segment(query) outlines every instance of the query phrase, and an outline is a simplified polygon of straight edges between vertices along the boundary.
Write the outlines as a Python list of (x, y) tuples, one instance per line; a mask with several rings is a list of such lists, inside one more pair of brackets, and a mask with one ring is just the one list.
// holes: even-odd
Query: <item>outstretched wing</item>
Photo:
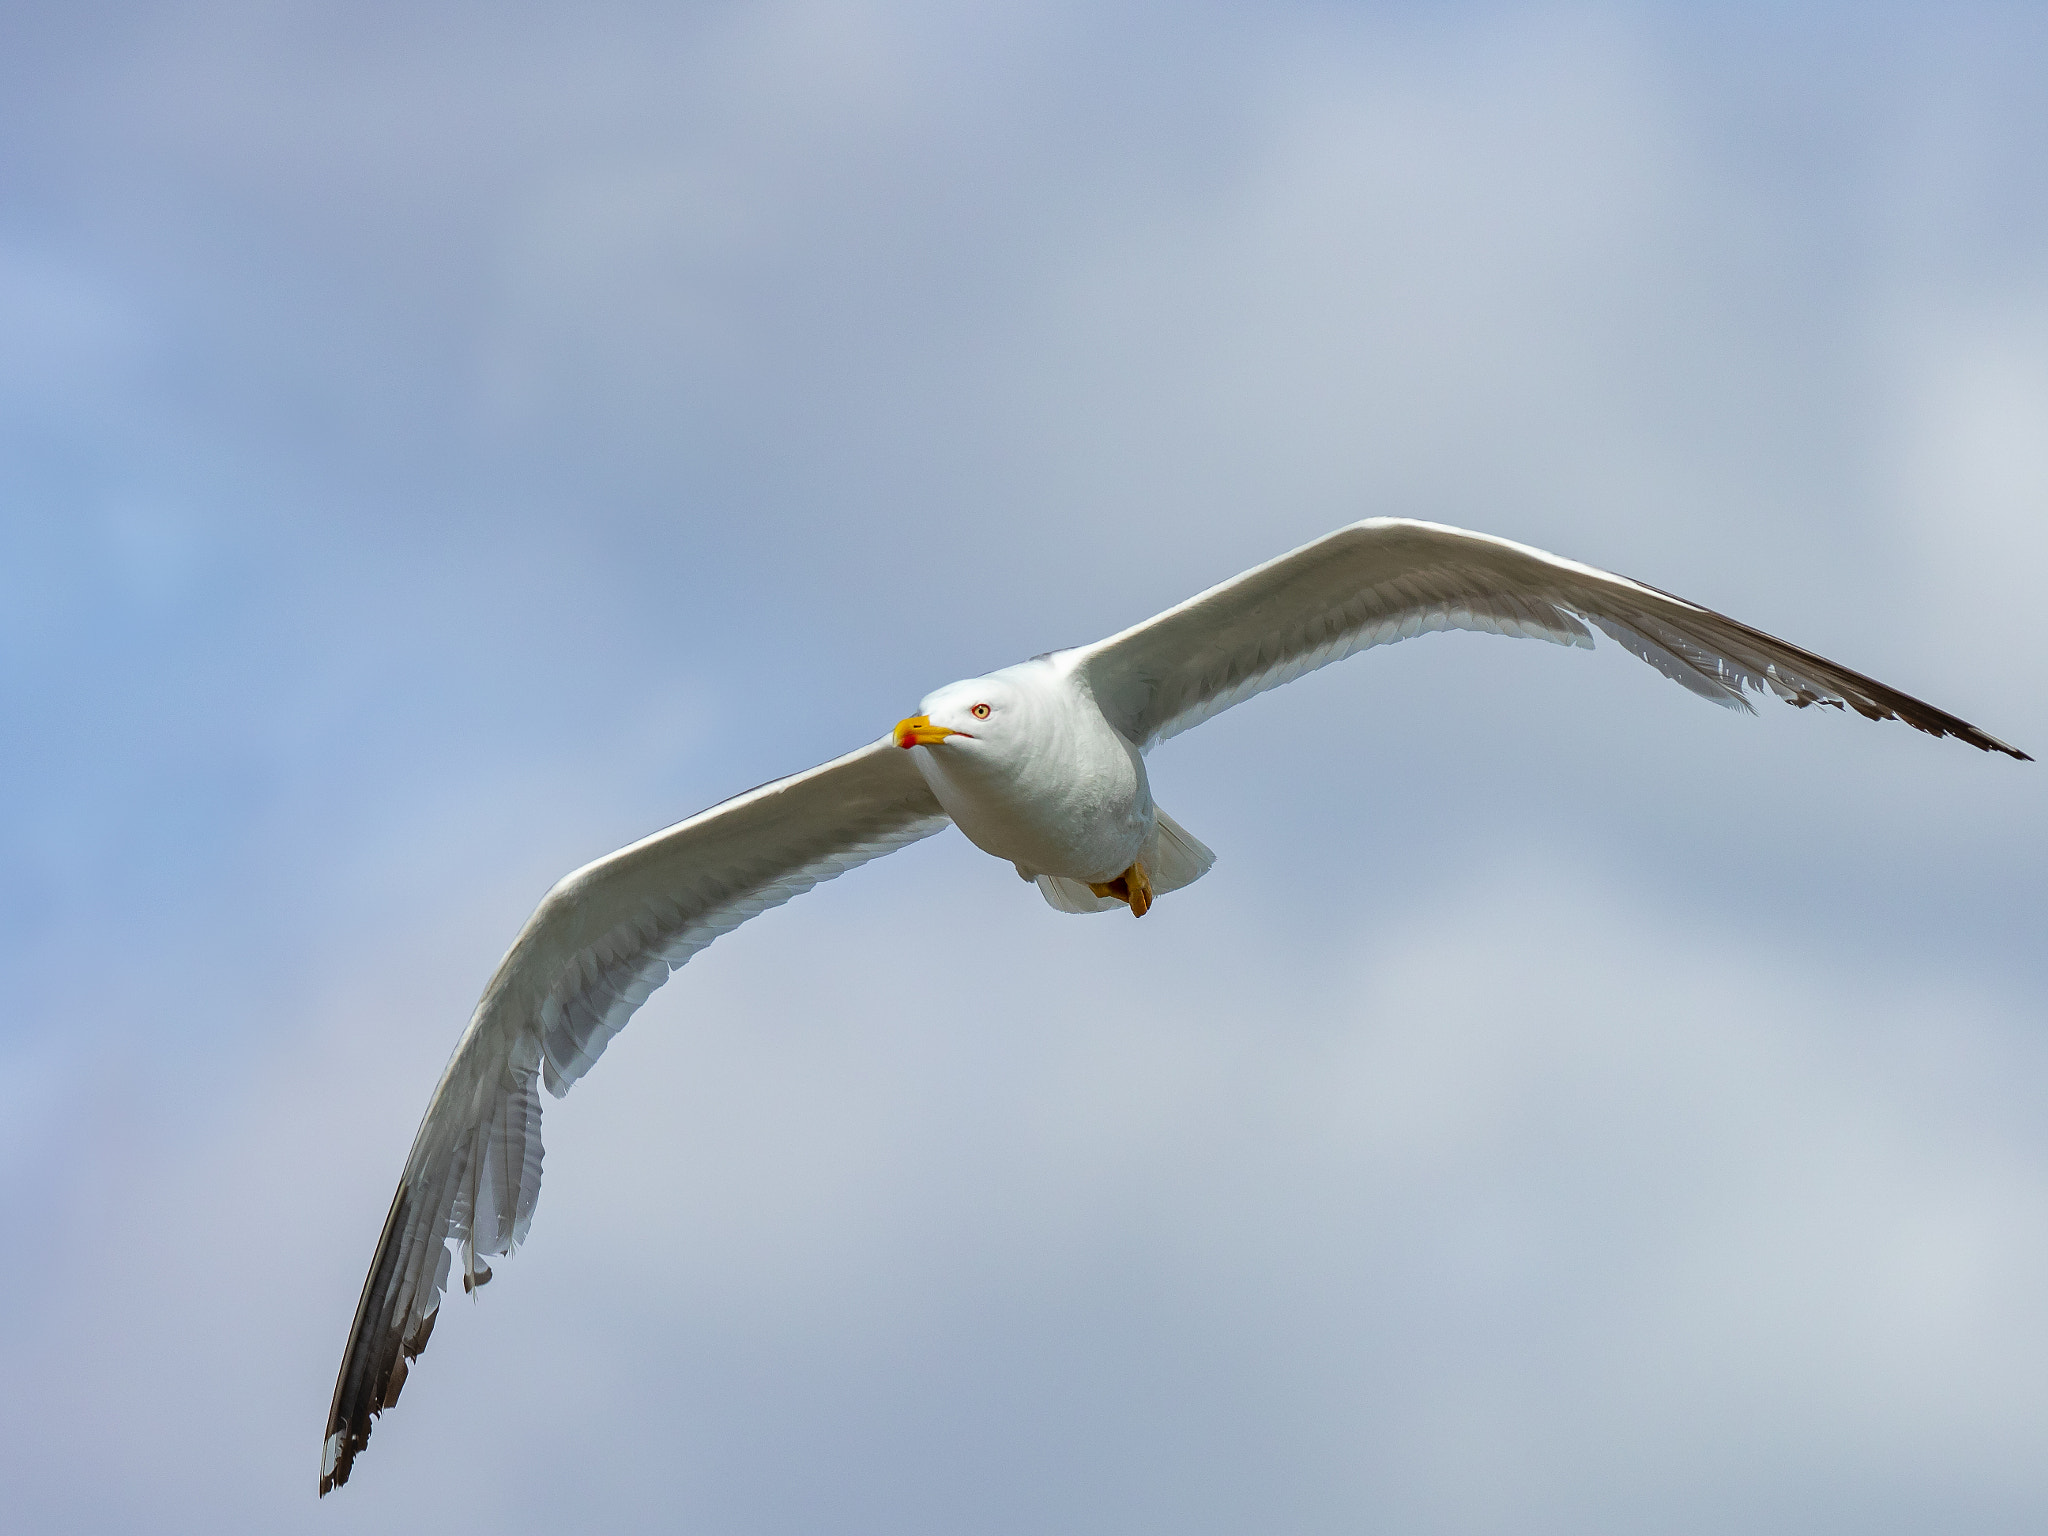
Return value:
[(1819, 703), (1851, 708), (1872, 719), (1899, 719), (1934, 736), (1954, 736), (1980, 749), (2029, 758), (1963, 720), (1789, 643), (1652, 587), (1500, 538), (1427, 522), (1381, 518), (1349, 526), (1231, 579), (1143, 623), (1081, 650), (1075, 661), (1108, 719), (1146, 749), (1240, 702), (1363, 649), (1446, 628), (1475, 630), (1592, 648), (1589, 623), (1691, 691), (1730, 708), (1750, 709), (1744, 690), (1767, 691), (1798, 707)]
[(450, 1269), (450, 1240), (459, 1245), (465, 1291), (491, 1277), (480, 1256), (509, 1253), (525, 1237), (538, 1193), (542, 1164), (540, 1083), (558, 1098), (587, 1070), (630, 1016), (677, 966), (738, 924), (840, 873), (941, 830), (949, 822), (908, 755), (886, 739), (807, 772), (761, 786), (568, 875), (547, 894), (500, 964), (440, 1080), (409, 1155), (366, 1280), (338, 1378), (323, 1449), (320, 1493), (344, 1483), (370, 1432), (372, 1416), (396, 1402), (410, 1362), (426, 1346)]

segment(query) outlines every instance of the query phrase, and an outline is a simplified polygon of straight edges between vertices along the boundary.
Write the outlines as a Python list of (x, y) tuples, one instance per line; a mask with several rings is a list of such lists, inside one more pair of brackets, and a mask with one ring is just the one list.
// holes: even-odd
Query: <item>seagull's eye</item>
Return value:
[(991, 706), (986, 703), (977, 703), (971, 707), (971, 714), (978, 719), (987, 719), (991, 713)]

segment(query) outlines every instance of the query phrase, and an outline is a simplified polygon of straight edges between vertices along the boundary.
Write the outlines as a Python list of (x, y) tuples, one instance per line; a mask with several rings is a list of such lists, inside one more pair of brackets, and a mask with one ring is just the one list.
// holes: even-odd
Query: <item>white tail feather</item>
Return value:
[(1142, 857), (1155, 894), (1172, 892), (1192, 884), (1213, 867), (1216, 856), (1209, 848), (1187, 831), (1162, 809), (1157, 809), (1155, 835)]
[[(1156, 810), (1156, 830), (1140, 855), (1156, 895), (1183, 889), (1208, 872), (1215, 862), (1215, 854), (1161, 809)], [(1049, 905), (1062, 912), (1081, 915), (1122, 910), (1125, 904), (1112, 897), (1097, 897), (1083, 881), (1041, 873), (1034, 880)]]
[(1124, 904), (1112, 897), (1096, 897), (1085, 883), (1063, 877), (1041, 874), (1034, 881), (1049, 905), (1060, 911), (1072, 914), (1087, 914), (1123, 910)]

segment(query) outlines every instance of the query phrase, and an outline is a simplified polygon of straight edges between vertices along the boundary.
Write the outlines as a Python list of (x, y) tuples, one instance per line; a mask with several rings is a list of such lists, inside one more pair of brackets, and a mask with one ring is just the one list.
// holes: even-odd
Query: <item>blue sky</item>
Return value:
[(1851, 718), (1716, 712), (1627, 657), (1448, 635), (1375, 653), (1243, 706), (1154, 755), (1158, 796), (1221, 860), (1142, 923), (1068, 919), (953, 835), (854, 874), (723, 940), (675, 978), (548, 1121), (548, 1179), (530, 1242), (475, 1304), (457, 1301), (344, 1491), (314, 1503), (319, 1430), (365, 1263), (430, 1085), (505, 943), (556, 875), (631, 838), (877, 735), (934, 685), (1111, 630), (1358, 516), (1416, 514), (1508, 535), (1678, 591), (1921, 695), (2039, 754), (2048, 738), (2038, 600), (2048, 556), (2048, 27), (2033, 7), (605, 5), (568, 8), (202, 4), (11, 9), (0, 64), (0, 832), (12, 1005), (0, 1019), (3, 1497), (34, 1530), (357, 1531), (452, 1520), (529, 1531), (2033, 1531), (2048, 1519), (2048, 1045), (2041, 938), (2048, 795), (2040, 770)]

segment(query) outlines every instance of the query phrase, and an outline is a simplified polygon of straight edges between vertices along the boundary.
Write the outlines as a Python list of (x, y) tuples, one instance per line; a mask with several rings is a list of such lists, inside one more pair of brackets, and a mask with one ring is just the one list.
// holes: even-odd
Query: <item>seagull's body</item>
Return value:
[(950, 732), (913, 756), (917, 768), (951, 821), (980, 849), (1015, 864), (1026, 879), (1049, 875), (1096, 883), (1116, 878), (1134, 861), (1154, 830), (1155, 813), (1142, 753), (1107, 722), (1067, 654), (1046, 656), (940, 690), (922, 700), (918, 717)]
[(1732, 708), (1749, 708), (1744, 690), (1853, 709), (2024, 760), (2026, 755), (1950, 714), (1728, 618), (1640, 583), (1485, 534), (1406, 520), (1375, 519), (1340, 530), (1094, 645), (1054, 653), (934, 691), (886, 737), (834, 761), (751, 791), (572, 873), (548, 893), (497, 969), (434, 1093), (392, 1203), (349, 1335), (323, 1448), (320, 1492), (345, 1482), (375, 1415), (391, 1405), (432, 1329), (457, 1243), (465, 1290), (491, 1278), (483, 1256), (508, 1253), (525, 1237), (541, 1182), (540, 1086), (562, 1095), (672, 969), (740, 922), (857, 865), (954, 825), (981, 849), (1010, 863), (1062, 912), (1134, 911), (1205, 874), (1214, 856), (1154, 803), (1145, 756), (1153, 746), (1239, 701), (1360, 650), (1438, 628), (1461, 628), (1591, 647), (1590, 624), (1692, 691)]
[[(1021, 877), (1037, 882), (1051, 904), (1066, 912), (1112, 911), (1120, 902), (1143, 914), (1152, 896), (1181, 888), (1209, 869), (1214, 856), (1159, 811), (1152, 798), (1144, 755), (1128, 736), (1111, 724), (1094, 697), (1081, 650), (1050, 654), (928, 694), (917, 715), (900, 723), (894, 736), (898, 746), (929, 749), (914, 752), (915, 765), (945, 814), (979, 849), (1012, 863)], [(1142, 885), (1134, 899), (1129, 883), (1135, 870)]]

